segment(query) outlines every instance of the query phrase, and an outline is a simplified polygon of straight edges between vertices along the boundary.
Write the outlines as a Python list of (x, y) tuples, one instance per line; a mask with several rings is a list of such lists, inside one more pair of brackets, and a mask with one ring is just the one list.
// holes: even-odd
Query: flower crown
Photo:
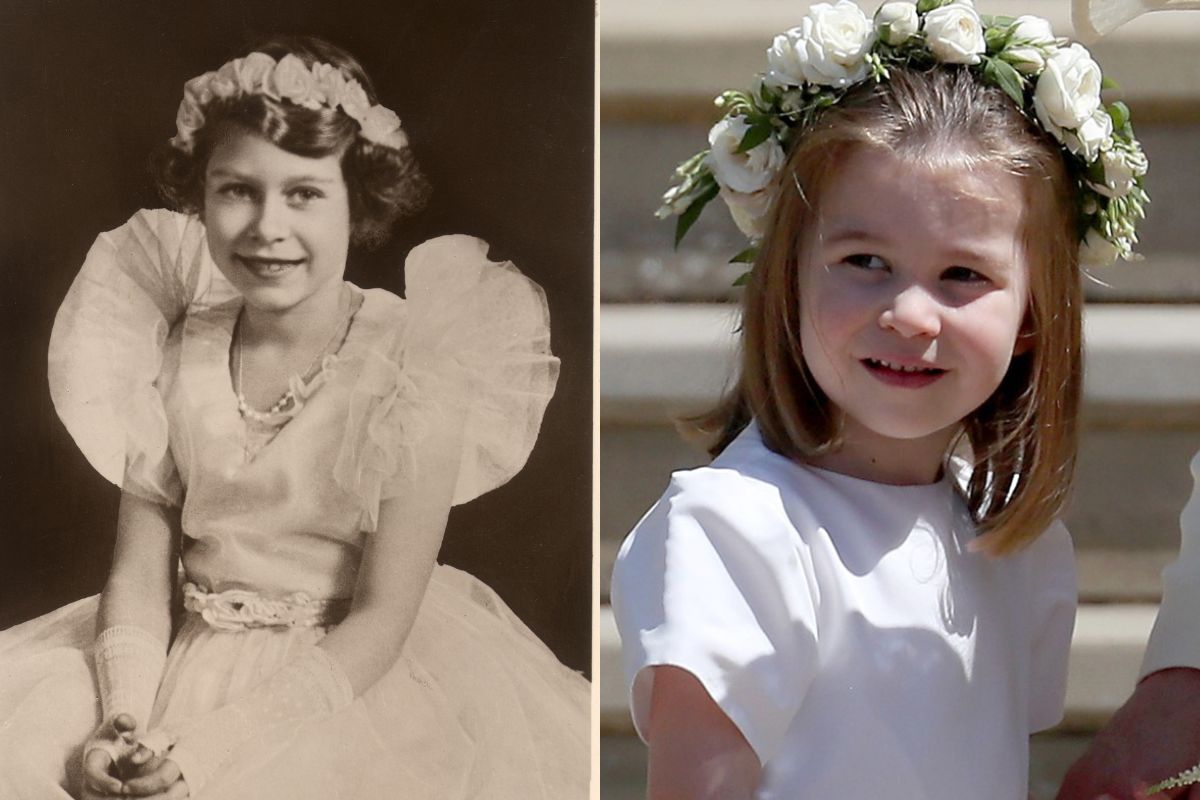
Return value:
[(871, 21), (851, 0), (840, 0), (836, 4), (814, 3), (799, 25), (777, 36), (768, 51), (768, 68), (753, 91), (725, 91), (715, 101), (726, 113), (709, 132), (710, 147), (680, 164), (657, 216), (679, 215), (675, 237), (677, 246), (707, 203), (720, 194), (738, 227), (751, 241), (732, 261), (750, 263), (755, 257), (789, 143), (804, 132), (825, 109), (836, 104), (858, 83), (888, 80), (892, 66), (924, 68), (939, 64), (966, 64), (984, 83), (1000, 87), (1026, 116), (1036, 121), (1060, 143), (1078, 187), (1082, 262), (1093, 267), (1133, 257), (1137, 223), (1149, 199), (1142, 185), (1148, 162), (1133, 132), (1128, 108), (1120, 101), (1104, 107), (1099, 94), (1109, 86), (1086, 48), (1055, 37), (1048, 21), (1038, 17), (980, 17), (970, 0), (893, 0), (882, 4)]
[(259, 94), (278, 101), (283, 100), (314, 110), (322, 108), (340, 109), (359, 124), (363, 138), (374, 143), (398, 149), (407, 146), (407, 138), (395, 113), (381, 105), (372, 105), (359, 81), (347, 77), (334, 65), (315, 62), (310, 69), (297, 55), (287, 54), (278, 61), (263, 52), (253, 52), (246, 56), (230, 61), (216, 71), (207, 72), (185, 83), (184, 96), (177, 113), (177, 133), (170, 141), (173, 146), (187, 153), (192, 153), (195, 133), (205, 124), (204, 108), (211, 100)]

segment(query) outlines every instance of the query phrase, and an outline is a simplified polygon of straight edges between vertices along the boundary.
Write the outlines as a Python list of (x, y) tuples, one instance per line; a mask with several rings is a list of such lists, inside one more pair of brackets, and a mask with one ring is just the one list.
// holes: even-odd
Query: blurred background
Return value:
[[(809, 3), (796, 0), (655, 0), (600, 0), (601, 480), (601, 671), (602, 795), (607, 800), (644, 797), (645, 754), (628, 717), (618, 640), (607, 603), (611, 565), (620, 541), (665, 487), (670, 470), (704, 464), (705, 456), (680, 441), (671, 426), (672, 415), (702, 409), (716, 398), (728, 377), (735, 316), (730, 285), (741, 269), (725, 261), (745, 244), (719, 205), (702, 217), (677, 252), (671, 248), (675, 220), (657, 221), (652, 214), (677, 162), (705, 146), (707, 130), (718, 117), (711, 100), (721, 89), (746, 87), (765, 66), (765, 51), (775, 34), (797, 24)], [(1160, 569), (1179, 552), (1178, 515), (1190, 491), (1189, 459), (1200, 446), (1200, 236), (1200, 11), (1144, 15), (1090, 48), (1106, 74), (1121, 85), (1104, 99), (1125, 99), (1151, 164), (1146, 184), (1153, 201), (1141, 230), (1143, 261), (1096, 270), (1087, 282), (1087, 375), (1082, 447), (1075, 494), (1066, 519), (1078, 549), (1081, 607), (1073, 643), (1066, 718), (1058, 729), (1034, 738), (1030, 784), (1036, 798), (1052, 798), (1062, 775), (1092, 735), (1132, 690), (1161, 592)], [(1068, 0), (976, 1), (981, 14), (1044, 15), (1061, 36), (1072, 33)], [(878, 5), (862, 2), (869, 15)]]

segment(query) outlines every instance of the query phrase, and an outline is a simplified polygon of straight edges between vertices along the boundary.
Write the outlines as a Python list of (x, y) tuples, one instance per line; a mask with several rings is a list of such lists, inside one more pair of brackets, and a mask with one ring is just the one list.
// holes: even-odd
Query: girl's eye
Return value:
[(964, 283), (981, 283), (989, 280), (986, 276), (976, 271), (966, 267), (960, 266), (955, 266), (947, 269), (942, 273), (942, 279), (953, 282)]
[(254, 193), (252, 187), (245, 184), (234, 183), (221, 186), (217, 192), (221, 195), (233, 199), (249, 199), (253, 197)]
[(852, 266), (869, 271), (878, 271), (888, 269), (888, 265), (883, 259), (878, 256), (870, 254), (853, 254), (842, 259), (843, 262)]
[(294, 190), (289, 194), (289, 198), (294, 205), (303, 206), (324, 196), (319, 190), (308, 188), (299, 188)]

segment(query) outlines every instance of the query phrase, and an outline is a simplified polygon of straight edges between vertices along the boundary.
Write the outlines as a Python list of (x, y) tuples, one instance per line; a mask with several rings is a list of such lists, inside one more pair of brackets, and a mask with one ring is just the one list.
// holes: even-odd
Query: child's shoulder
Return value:
[(720, 504), (738, 504), (743, 500), (755, 497), (761, 499), (778, 498), (781, 490), (795, 482), (798, 465), (768, 448), (764, 443), (755, 425), (750, 424), (709, 465), (672, 472), (670, 486), (695, 497), (697, 501)]
[(662, 497), (635, 529), (634, 534), (644, 536), (669, 535), (671, 530), (704, 529), (708, 536), (720, 535), (721, 530), (732, 534), (740, 541), (759, 546), (794, 546), (796, 527), (806, 515), (803, 497), (797, 493), (797, 480), (801, 467), (767, 448), (752, 425), (709, 465), (674, 472)]

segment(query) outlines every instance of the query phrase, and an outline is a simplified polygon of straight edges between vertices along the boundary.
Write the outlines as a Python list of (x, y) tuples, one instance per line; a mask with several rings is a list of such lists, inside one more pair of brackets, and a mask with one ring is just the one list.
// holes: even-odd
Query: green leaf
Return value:
[(1101, 90), (1119, 90), (1120, 86), (1118, 82), (1107, 76), (1103, 76), (1101, 83)]
[(735, 153), (745, 153), (767, 140), (773, 132), (773, 126), (767, 121), (753, 123), (745, 133)]
[(1018, 71), (1010, 64), (1000, 59), (984, 57), (984, 76), (990, 82), (998, 86), (1019, 106), (1024, 106), (1024, 80)]
[(1114, 130), (1120, 131), (1124, 129), (1130, 120), (1130, 112), (1127, 105), (1121, 101), (1117, 101), (1108, 106), (1106, 110), (1112, 121)]
[(677, 248), (688, 231), (696, 221), (704, 207), (719, 193), (719, 188), (714, 178), (705, 176), (709, 183), (703, 191), (699, 194), (679, 217), (677, 222), (674, 240), (674, 247)]
[(741, 251), (731, 258), (729, 263), (747, 263), (752, 264), (757, 256), (758, 250), (757, 246), (751, 246)]
[(742, 287), (748, 284), (752, 276), (752, 271), (748, 270), (738, 277), (732, 284), (733, 287)]
[(986, 27), (985, 32), (985, 37), (986, 49), (989, 54), (996, 54), (1002, 51), (1009, 42), (1011, 35), (1011, 25), (998, 24), (998, 25)]
[(919, 14), (923, 15), (949, 2), (951, 0), (917, 0), (917, 10)]

